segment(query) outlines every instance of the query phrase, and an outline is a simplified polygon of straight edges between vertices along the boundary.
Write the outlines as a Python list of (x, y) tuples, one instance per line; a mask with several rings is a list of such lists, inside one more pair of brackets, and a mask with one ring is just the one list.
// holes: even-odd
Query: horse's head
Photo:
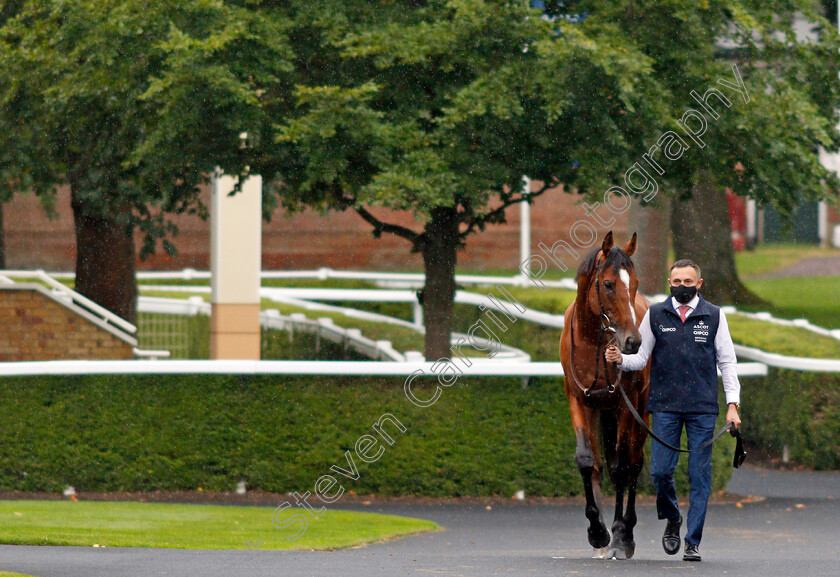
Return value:
[[(615, 330), (615, 338), (622, 353), (633, 354), (637, 352), (641, 344), (641, 336), (638, 330), (636, 314), (634, 305), (639, 282), (630, 257), (635, 251), (638, 237), (635, 233), (623, 249), (614, 245), (611, 230), (605, 237), (600, 248), (593, 251), (583, 262), (578, 272), (578, 303), (586, 303), (588, 311), (611, 331)], [(605, 345), (609, 337), (609, 333), (605, 339)]]

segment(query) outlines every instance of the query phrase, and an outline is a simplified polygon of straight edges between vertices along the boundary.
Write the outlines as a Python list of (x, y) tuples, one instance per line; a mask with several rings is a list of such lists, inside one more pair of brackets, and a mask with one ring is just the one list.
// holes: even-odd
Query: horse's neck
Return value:
[(583, 306), (579, 300), (575, 304), (575, 326), (574, 328), (576, 341), (597, 344), (600, 318), (592, 312), (584, 301)]

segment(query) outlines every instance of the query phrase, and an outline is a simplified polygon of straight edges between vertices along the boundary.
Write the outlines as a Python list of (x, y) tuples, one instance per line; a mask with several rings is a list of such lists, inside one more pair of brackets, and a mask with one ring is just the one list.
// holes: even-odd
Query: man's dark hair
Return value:
[(699, 266), (693, 261), (689, 259), (682, 259), (673, 263), (669, 270), (669, 276), (671, 271), (675, 268), (693, 267), (697, 275), (698, 280), (703, 277), (701, 275), (701, 270)]

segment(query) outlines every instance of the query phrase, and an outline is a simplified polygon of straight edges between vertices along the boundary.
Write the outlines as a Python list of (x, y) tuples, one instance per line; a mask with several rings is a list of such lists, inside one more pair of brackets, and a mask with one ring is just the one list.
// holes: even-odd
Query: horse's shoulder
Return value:
[(567, 323), (570, 319), (574, 311), (575, 306), (577, 301), (573, 300), (569, 305), (566, 310), (564, 314)]

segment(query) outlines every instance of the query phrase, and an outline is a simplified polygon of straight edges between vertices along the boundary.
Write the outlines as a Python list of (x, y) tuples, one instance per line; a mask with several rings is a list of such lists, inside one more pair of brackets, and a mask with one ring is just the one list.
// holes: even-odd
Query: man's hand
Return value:
[(605, 349), (605, 357), (608, 362), (613, 362), (618, 364), (622, 364), (622, 355), (619, 351), (616, 346), (611, 345)]
[(728, 423), (733, 422), (736, 428), (739, 428), (741, 424), (741, 420), (739, 416), (737, 408), (735, 404), (729, 404), (726, 419)]

